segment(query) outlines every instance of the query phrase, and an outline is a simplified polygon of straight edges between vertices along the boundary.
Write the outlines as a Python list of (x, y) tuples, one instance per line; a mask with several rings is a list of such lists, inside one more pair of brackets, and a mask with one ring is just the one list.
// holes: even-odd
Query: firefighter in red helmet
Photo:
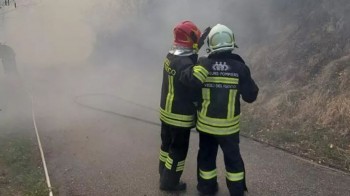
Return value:
[[(160, 111), (161, 129), (161, 144), (159, 161), (160, 187), (161, 190), (170, 191), (180, 191), (186, 189), (186, 183), (181, 182), (180, 178), (184, 169), (189, 144), (190, 130), (195, 126), (196, 110), (191, 94), (193, 90), (191, 87), (194, 82), (200, 83), (200, 81), (192, 81), (197, 79), (190, 74), (186, 78), (183, 74), (184, 70), (195, 65), (198, 57), (197, 53), (210, 30), (208, 27), (202, 35), (198, 27), (192, 21), (183, 21), (176, 25), (173, 31), (174, 35), (174, 40), (173, 45), (166, 57), (164, 62), (162, 88), (161, 89)], [(207, 71), (204, 68), (201, 70), (197, 70), (198, 73)]]

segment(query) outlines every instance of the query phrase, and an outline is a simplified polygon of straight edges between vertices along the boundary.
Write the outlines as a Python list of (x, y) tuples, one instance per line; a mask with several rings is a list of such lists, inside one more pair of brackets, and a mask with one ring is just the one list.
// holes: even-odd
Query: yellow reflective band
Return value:
[(170, 119), (162, 115), (161, 115), (160, 119), (164, 122), (170, 125), (176, 126), (179, 127), (184, 127), (189, 128), (194, 126), (195, 124), (195, 122), (193, 121), (187, 122), (181, 121)]
[(194, 126), (195, 123), (194, 120), (195, 119), (194, 115), (184, 115), (176, 114), (169, 112), (166, 111), (161, 108), (160, 111), (160, 115), (161, 113), (160, 119), (164, 122), (171, 125), (181, 127), (190, 127)]
[(169, 156), (166, 160), (165, 167), (166, 165), (166, 169), (167, 167), (170, 171), (172, 166), (173, 160), (173, 158), (172, 160)]
[(176, 172), (183, 171), (184, 170), (184, 166), (179, 166), (181, 167), (177, 167)]
[(161, 116), (162, 114), (165, 117), (170, 118), (174, 120), (187, 121), (192, 121), (196, 118), (195, 117), (194, 115), (185, 115), (177, 114), (169, 112), (166, 111), (161, 108), (160, 109)]
[(173, 85), (174, 77), (170, 75), (168, 77), (168, 92), (166, 100), (165, 110), (169, 112), (171, 112), (172, 108), (172, 105), (174, 97), (174, 87)]
[(200, 113), (199, 115), (198, 113), (198, 120), (196, 121), (200, 121), (206, 124), (217, 127), (226, 127), (233, 126), (240, 122), (240, 115), (236, 116), (236, 117), (224, 119), (214, 118), (209, 117), (205, 116)]
[(234, 118), (235, 109), (235, 105), (237, 90), (231, 89), (229, 91), (228, 103), (228, 107), (227, 118), (230, 119)]
[(181, 166), (185, 165), (185, 160), (183, 161), (178, 162), (177, 166)]
[(167, 157), (169, 153), (162, 150), (160, 150), (160, 154), (166, 157)]
[(201, 83), (204, 83), (205, 79), (205, 78), (202, 74), (195, 72), (193, 74), (197, 79), (201, 81)]
[(165, 165), (166, 168), (170, 170), (171, 170), (172, 165), (170, 165), (170, 164), (166, 162)]
[(201, 73), (206, 77), (209, 73), (204, 67), (200, 65), (197, 65), (193, 67), (194, 72), (200, 72)]
[(199, 80), (200, 80), (203, 84), (205, 80), (209, 73), (208, 72), (203, 66), (197, 65), (193, 67), (193, 71), (194, 71), (193, 75)]
[(202, 88), (202, 97), (203, 101), (201, 110), (201, 114), (205, 116), (206, 114), (207, 116), (208, 105), (209, 107), (210, 101), (210, 89), (208, 88)]
[(176, 170), (178, 172), (179, 171), (183, 171), (185, 166), (184, 167), (185, 163), (185, 160), (178, 162)]
[(226, 172), (226, 178), (230, 181), (234, 182), (243, 180), (244, 178), (244, 172), (234, 173)]
[(167, 159), (168, 164), (169, 163), (172, 164), (173, 162), (173, 158), (172, 160), (169, 156)]
[(239, 123), (236, 125), (229, 127), (217, 127), (209, 126), (205, 124), (198, 120), (196, 126), (199, 131), (215, 135), (226, 135), (233, 134), (239, 132)]
[(215, 168), (214, 170), (210, 171), (207, 171), (199, 170), (199, 173), (200, 177), (206, 180), (209, 180), (215, 178), (217, 176), (217, 172)]
[(231, 84), (237, 84), (239, 83), (239, 79), (238, 78), (234, 78), (220, 77), (207, 77), (205, 82), (208, 83), (216, 83)]
[(166, 162), (167, 157), (165, 157), (161, 155), (160, 155), (159, 159), (161, 160), (159, 161)]
[(168, 153), (164, 151), (160, 150), (160, 158), (159, 156), (160, 161), (165, 162), (166, 162), (166, 161), (168, 157)]
[(194, 48), (197, 52), (199, 50), (198, 46), (199, 45), (195, 43), (194, 45), (193, 43), (193, 50)]

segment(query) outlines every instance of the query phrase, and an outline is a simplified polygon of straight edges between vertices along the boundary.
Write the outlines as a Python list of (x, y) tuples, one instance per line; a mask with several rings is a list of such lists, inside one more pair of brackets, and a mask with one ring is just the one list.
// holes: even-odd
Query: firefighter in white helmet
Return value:
[[(218, 24), (211, 29), (207, 41), (208, 47), (207, 52), (210, 54), (206, 57), (200, 57), (196, 66), (188, 71), (200, 80), (202, 84), (201, 88), (196, 127), (199, 133), (200, 141), (197, 161), (198, 161), (197, 177), (198, 181), (197, 188), (200, 193), (204, 195), (214, 194), (218, 191), (216, 162), (216, 158), (219, 145), (223, 151), (226, 170), (226, 181), (230, 194), (236, 196), (242, 196), (246, 190), (244, 163), (240, 154), (239, 143), (240, 119), (240, 96), (246, 102), (251, 103), (255, 101), (257, 97), (259, 89), (251, 77), (250, 70), (243, 60), (240, 56), (231, 52), (237, 47), (233, 33), (228, 27)], [(205, 70), (197, 74), (195, 70), (204, 68), (208, 74), (202, 74)]]

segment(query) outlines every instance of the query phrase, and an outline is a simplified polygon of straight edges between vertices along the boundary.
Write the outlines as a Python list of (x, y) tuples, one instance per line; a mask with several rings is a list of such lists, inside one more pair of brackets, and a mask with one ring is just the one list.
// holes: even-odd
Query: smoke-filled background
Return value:
[[(119, 110), (124, 114), (157, 122), (157, 112), (132, 108), (130, 101), (157, 110), (159, 104), (163, 59), (171, 46), (173, 38), (172, 29), (180, 20), (191, 20), (202, 29), (219, 23), (229, 26), (234, 32), (239, 49), (235, 51), (242, 56), (251, 69), (253, 76), (260, 88), (260, 94), (256, 103), (243, 106), (243, 114), (242, 133), (332, 166), (346, 170), (350, 169), (350, 123), (350, 65), (350, 3), (346, 0), (331, 1), (327, 0), (263, 0), (219, 0), (215, 1), (185, 0), (170, 1), (142, 0), (17, 0), (17, 8), (1, 8), (0, 13), (0, 42), (12, 48), (15, 53), (18, 71), (24, 83), (24, 89), (33, 94), (41, 125), (49, 127), (45, 136), (52, 150), (66, 147), (80, 140), (64, 134), (70, 131), (77, 138), (89, 126), (94, 127), (102, 117), (97, 114), (85, 114), (83, 109), (76, 109), (76, 100), (106, 110)], [(18, 96), (10, 87), (2, 96), (2, 100), (9, 102)], [(88, 94), (94, 94), (98, 97), (80, 97)], [(21, 109), (15, 106), (18, 115), (22, 114)], [(89, 146), (77, 146), (84, 151)], [(2, 71), (0, 76), (4, 78), (7, 74)], [(204, 45), (200, 55), (205, 55)], [(82, 117), (90, 123), (75, 118)], [(91, 136), (99, 134), (91, 132)]]
[[(107, 84), (118, 84), (110, 88), (122, 89), (121, 94), (127, 98), (140, 97), (139, 94), (146, 93), (149, 98), (144, 102), (156, 108), (158, 104), (161, 81), (162, 61), (172, 43), (173, 38), (172, 29), (180, 20), (193, 20), (201, 29), (220, 23), (226, 24), (232, 28), (237, 38), (237, 42), (242, 51), (251, 44), (265, 40), (267, 36), (261, 36), (260, 31), (266, 34), (275, 33), (279, 25), (266, 22), (270, 20), (270, 3), (251, 0), (230, 2), (224, 1), (211, 2), (191, 1), (182, 0), (177, 2), (148, 0), (136, 1), (98, 1), (94, 0), (80, 1), (74, 1), (18, 0), (16, 9), (11, 8), (2, 14), (3, 22), (2, 26), (3, 42), (14, 50), (16, 54), (17, 67), (28, 87), (45, 91), (44, 83), (61, 86), (60, 95), (66, 95), (67, 88), (62, 86), (75, 86), (81, 89), (94, 86), (100, 93), (109, 88)], [(87, 83), (81, 78), (92, 77)]]
[[(42, 77), (48, 80), (56, 79), (53, 84), (77, 85), (83, 89), (92, 85), (102, 92), (104, 85), (107, 90), (122, 89), (122, 95), (128, 98), (139, 97), (142, 92), (149, 98), (144, 102), (157, 108), (161, 78), (162, 61), (172, 43), (172, 27), (182, 20), (193, 20), (201, 29), (221, 23), (233, 28), (239, 48), (236, 52), (242, 55), (252, 69), (252, 73), (261, 88), (261, 92), (258, 102), (249, 109), (250, 117), (256, 122), (250, 132), (269, 140), (275, 140), (276, 135), (263, 130), (282, 130), (287, 133), (286, 137), (295, 142), (302, 139), (311, 140), (301, 130), (323, 130), (322, 134), (341, 133), (342, 137), (349, 137), (349, 109), (348, 92), (349, 80), (347, 76), (349, 69), (347, 65), (349, 50), (349, 4), (345, 0), (336, 2), (322, 1), (279, 1), (275, 0), (197, 1), (182, 0), (178, 1), (157, 1), (153, 0), (131, 1), (98, 1), (94, 0), (78, 1), (61, 0), (57, 1), (34, 0), (30, 1), (17, 0), (17, 9), (10, 10), (1, 14), (3, 23), (1, 29), (3, 42), (12, 47), (15, 52), (19, 70), (23, 76), (37, 69), (52, 70), (42, 75), (29, 75), (31, 80), (37, 77)], [(87, 77), (91, 77), (88, 84), (79, 79), (88, 68), (92, 68)], [(335, 136), (330, 136), (325, 142), (325, 148), (331, 143)], [(340, 148), (343, 153), (349, 149), (347, 141)], [(114, 88), (100, 82), (115, 83)], [(44, 75), (52, 74), (57, 77), (51, 78)], [(62, 69), (71, 70), (67, 72), (61, 72)], [(309, 144), (303, 148), (310, 148)], [(300, 132), (301, 138), (297, 137)], [(73, 75), (67, 79), (69, 74)]]
[(266, 39), (266, 34), (279, 32), (279, 24), (267, 22), (272, 17), (270, 4), (268, 1), (262, 2), (252, 0), (248, 1), (235, 1), (231, 2), (223, 1), (213, 2), (187, 1), (183, 0), (176, 2), (164, 1), (160, 2), (148, 0), (138, 1), (107, 1), (101, 2), (92, 0), (82, 1), (49, 1), (41, 0), (21, 1), (17, 0), (18, 9), (6, 12), (1, 16), (5, 18), (3, 31), (5, 42), (14, 48), (19, 62), (38, 64), (73, 63), (85, 60), (92, 55), (99, 57), (110, 58), (127, 53), (137, 54), (146, 59), (154, 59), (154, 55), (146, 56), (153, 53), (161, 57), (170, 46), (172, 41), (172, 27), (181, 20), (193, 20), (202, 28), (219, 23), (227, 24), (234, 30), (238, 41), (243, 48), (252, 43)]

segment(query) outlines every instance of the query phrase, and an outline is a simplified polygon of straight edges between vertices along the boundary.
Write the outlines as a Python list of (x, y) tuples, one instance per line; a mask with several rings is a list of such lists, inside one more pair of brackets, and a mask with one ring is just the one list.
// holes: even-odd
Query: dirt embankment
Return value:
[(287, 3), (280, 3), (271, 8), (271, 20), (275, 23), (276, 30), (274, 34), (262, 34), (267, 39), (247, 49), (248, 59), (252, 65), (252, 71), (261, 88), (259, 100), (254, 104), (246, 108), (249, 120), (254, 119), (254, 124), (245, 123), (247, 127), (245, 131), (252, 136), (313, 159), (318, 162), (333, 166), (345, 170), (350, 170), (350, 45), (350, 4), (344, 0), (335, 2), (325, 1), (303, 1), (299, 0)]

